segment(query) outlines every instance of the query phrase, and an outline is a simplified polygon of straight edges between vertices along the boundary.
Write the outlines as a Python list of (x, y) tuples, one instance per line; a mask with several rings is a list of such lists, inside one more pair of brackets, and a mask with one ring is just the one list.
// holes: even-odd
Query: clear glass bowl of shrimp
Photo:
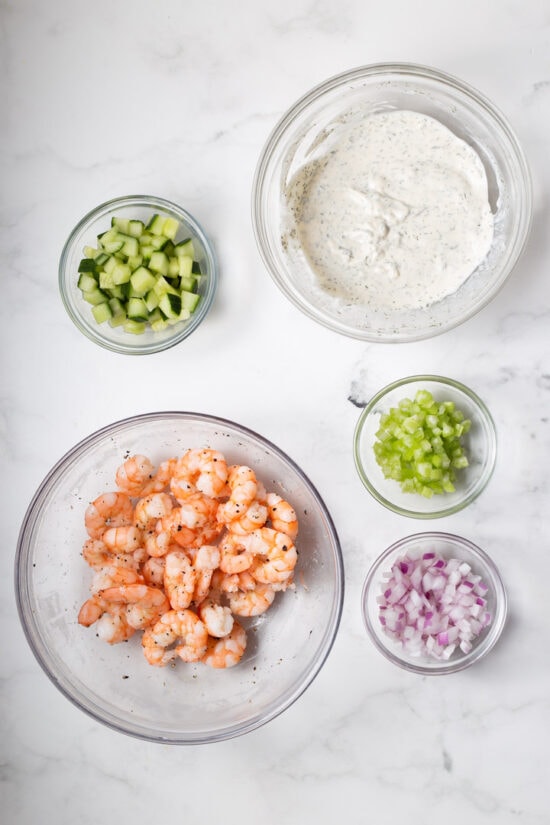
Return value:
[[(316, 488), (292, 459), (263, 437), (238, 424), (212, 416), (188, 412), (160, 412), (137, 416), (110, 424), (79, 443), (57, 462), (35, 493), (21, 526), (16, 555), (16, 592), (19, 615), (27, 640), (40, 666), (58, 689), (81, 710), (113, 729), (146, 740), (180, 745), (222, 741), (254, 730), (283, 712), (307, 689), (324, 664), (336, 635), (342, 613), (344, 577), (341, 549), (332, 519)], [(193, 618), (193, 628), (181, 628), (191, 609), (178, 608), (178, 589), (186, 578), (185, 541), (171, 542), (169, 552), (163, 553), (164, 530), (147, 531), (150, 518), (168, 527), (173, 521), (166, 492), (146, 491), (151, 500), (134, 509), (132, 519), (117, 520), (125, 505), (109, 496), (91, 507), (103, 494), (124, 490), (125, 482), (116, 472), (132, 455), (145, 455), (155, 468), (152, 477), (158, 479), (169, 459), (204, 450), (221, 452), (227, 464), (252, 468), (260, 489), (290, 504), (298, 522), (291, 576), (269, 596), (269, 610), (253, 616), (238, 615), (228, 636), (210, 640), (207, 652), (197, 660), (194, 646), (203, 644)], [(271, 558), (262, 545), (266, 530), (283, 533), (273, 512), (263, 528), (254, 523), (257, 511), (246, 506), (251, 525), (241, 521), (237, 498), (249, 480), (244, 476), (224, 491), (201, 488), (217, 499), (224, 529), (215, 536), (199, 532), (190, 557), (194, 566), (210, 569), (219, 563), (216, 554), (223, 553), (229, 572), (239, 567), (247, 553), (255, 560), (257, 580), (274, 575), (267, 567)], [(178, 523), (183, 532), (198, 523), (211, 524), (194, 504), (187, 517), (178, 503)], [(128, 558), (135, 552), (141, 566), (114, 564), (115, 572), (92, 556), (95, 552)], [(203, 623), (227, 621), (229, 611), (204, 601)], [(120, 607), (136, 631), (127, 634), (112, 620)], [(100, 591), (111, 607), (103, 616), (93, 595)], [(227, 526), (234, 517), (244, 526), (240, 538)], [(159, 646), (159, 619), (167, 622), (166, 634)], [(95, 545), (94, 524), (102, 536)], [(166, 587), (154, 583), (158, 572)], [(215, 592), (206, 586), (203, 596)], [(230, 659), (237, 648), (237, 663)], [(237, 597), (249, 599), (240, 589)]]

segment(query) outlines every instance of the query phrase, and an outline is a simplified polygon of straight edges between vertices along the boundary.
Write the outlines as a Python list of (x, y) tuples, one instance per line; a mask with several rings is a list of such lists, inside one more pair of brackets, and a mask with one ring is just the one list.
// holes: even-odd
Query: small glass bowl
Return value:
[[(426, 532), (409, 536), (398, 541), (385, 550), (372, 565), (365, 580), (362, 593), (362, 611), (364, 623), (369, 636), (380, 652), (390, 661), (408, 671), (424, 675), (440, 675), (458, 672), (470, 666), (485, 656), (494, 646), (502, 633), (507, 613), (507, 595), (497, 567), (488, 555), (476, 545), (463, 537), (441, 532)], [(384, 582), (383, 574), (390, 571), (395, 561), (407, 554), (418, 552), (422, 553), (435, 551), (445, 559), (456, 558), (470, 565), (473, 573), (479, 575), (488, 588), (486, 597), (487, 609), (491, 616), (491, 622), (473, 642), (471, 652), (463, 653), (458, 646), (448, 660), (441, 660), (424, 655), (413, 657), (395, 640), (386, 634), (379, 619), (379, 606), (377, 600)]]
[[(359, 67), (327, 79), (295, 102), (275, 126), (265, 145), (258, 162), (253, 185), (252, 219), (258, 248), (271, 277), (288, 299), (311, 319), (338, 333), (359, 339), (380, 342), (402, 342), (429, 338), (457, 326), (482, 309), (498, 292), (510, 274), (525, 246), (531, 222), (532, 194), (529, 170), (522, 148), (504, 116), (486, 97), (459, 79), (429, 67), (408, 63), (381, 63)], [(287, 203), (287, 194), (298, 172), (306, 166), (322, 159), (331, 149), (342, 123), (391, 110), (412, 110), (436, 119), (474, 149), (479, 156), (487, 174), (490, 206), (494, 217), (494, 239), (487, 257), (456, 292), (437, 302), (418, 309), (384, 311), (330, 296), (322, 288), (300, 244), (295, 217)]]
[[(152, 196), (137, 195), (117, 198), (101, 204), (82, 218), (70, 234), (62, 251), (59, 266), (59, 287), (62, 299), (69, 316), (81, 332), (94, 342), (105, 348), (115, 352), (134, 355), (148, 354), (165, 350), (175, 345), (190, 335), (201, 323), (209, 311), (217, 288), (218, 272), (214, 251), (202, 228), (190, 214), (179, 206), (167, 200)], [(141, 334), (126, 332), (121, 326), (113, 328), (106, 322), (99, 325), (93, 317), (90, 304), (85, 301), (78, 286), (78, 264), (84, 256), (83, 249), (85, 245), (96, 246), (97, 236), (110, 228), (112, 216), (133, 219), (139, 219), (147, 223), (155, 213), (174, 218), (180, 222), (180, 228), (176, 237), (177, 242), (187, 238), (192, 238), (196, 257), (201, 268), (201, 275), (198, 292), (201, 297), (198, 306), (188, 319), (158, 331), (148, 328)]]
[[(376, 394), (363, 409), (356, 426), (354, 437), (354, 457), (356, 467), (362, 482), (375, 499), (389, 509), (401, 515), (422, 519), (438, 518), (450, 515), (464, 508), (482, 492), (492, 475), (496, 459), (496, 432), (494, 422), (486, 406), (474, 392), (462, 384), (449, 378), (431, 375), (416, 375), (391, 383)], [(462, 442), (470, 466), (456, 471), (455, 492), (434, 495), (428, 499), (420, 494), (403, 492), (398, 481), (385, 478), (373, 451), (381, 415), (387, 413), (404, 398), (413, 399), (419, 389), (429, 390), (438, 402), (453, 401), (458, 409), (472, 422), (470, 431), (463, 436)]]

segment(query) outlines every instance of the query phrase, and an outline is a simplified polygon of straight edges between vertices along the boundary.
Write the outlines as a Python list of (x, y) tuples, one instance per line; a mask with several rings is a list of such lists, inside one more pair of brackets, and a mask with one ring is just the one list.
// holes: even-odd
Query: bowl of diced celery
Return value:
[(391, 510), (405, 516), (428, 519), (446, 516), (459, 511), (470, 503), (482, 492), (492, 475), (496, 459), (496, 433), (492, 416), (484, 403), (471, 389), (452, 379), (434, 375), (414, 375), (395, 382), (380, 390), (365, 406), (357, 423), (354, 436), (354, 459), (361, 481), (374, 498)]
[(165, 350), (186, 338), (197, 328), (208, 312), (213, 300), (217, 284), (217, 264), (211, 244), (198, 222), (185, 210), (170, 201), (155, 197), (138, 195), (118, 198), (102, 204), (83, 217), (71, 233), (62, 251), (59, 267), (59, 288), (67, 312), (77, 327), (92, 341), (112, 351), (127, 354), (147, 354)]

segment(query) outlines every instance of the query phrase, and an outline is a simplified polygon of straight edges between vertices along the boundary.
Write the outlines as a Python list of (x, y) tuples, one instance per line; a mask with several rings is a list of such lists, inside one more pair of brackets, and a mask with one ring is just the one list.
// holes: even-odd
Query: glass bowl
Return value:
[[(259, 251), (271, 276), (287, 298), (309, 317), (332, 330), (357, 339), (381, 342), (398, 342), (424, 339), (453, 328), (475, 314), (491, 300), (504, 283), (524, 248), (531, 221), (532, 195), (529, 171), (522, 149), (503, 115), (481, 94), (458, 79), (428, 67), (404, 63), (383, 63), (357, 68), (332, 77), (303, 96), (283, 116), (269, 137), (258, 162), (253, 187), (252, 220)], [(300, 244), (296, 221), (286, 202), (287, 194), (296, 175), (307, 164), (316, 164), (330, 151), (341, 126), (372, 114), (402, 109), (434, 117), (475, 150), (484, 164), (489, 186), (489, 199), (494, 218), (494, 236), (492, 246), (485, 259), (456, 292), (437, 302), (419, 309), (384, 311), (334, 297), (323, 291)]]
[[(111, 728), (140, 738), (165, 743), (194, 744), (218, 741), (249, 732), (272, 719), (294, 703), (320, 671), (333, 644), (341, 616), (344, 587), (343, 562), (338, 538), (331, 518), (318, 492), (300, 468), (276, 446), (247, 428), (216, 417), (188, 412), (159, 412), (137, 416), (108, 425), (77, 444), (50, 471), (33, 498), (21, 527), (16, 556), (16, 589), (19, 614), (28, 641), (41, 667), (61, 692), (79, 708)], [(84, 517), (86, 505), (104, 491), (114, 489), (115, 470), (129, 454), (145, 453), (155, 464), (190, 447), (211, 448), (221, 450), (229, 462), (249, 464), (267, 487), (293, 503), (301, 527), (295, 544), (299, 552), (294, 589), (279, 593), (267, 614), (241, 622), (247, 627), (248, 644), (243, 659), (234, 667), (219, 671), (200, 663), (158, 668), (148, 664), (143, 655), (138, 632), (126, 643), (111, 646), (97, 638), (93, 629), (77, 624), (78, 609), (90, 595), (91, 570), (80, 555), (85, 538)]]
[[(492, 475), (496, 459), (496, 432), (494, 422), (486, 406), (474, 392), (462, 384), (449, 378), (431, 375), (415, 375), (392, 383), (381, 390), (367, 403), (358, 420), (354, 435), (354, 461), (361, 480), (373, 497), (387, 508), (401, 515), (422, 519), (438, 518), (450, 515), (464, 508), (482, 492)], [(428, 390), (437, 402), (452, 401), (471, 423), (471, 428), (462, 438), (461, 443), (469, 461), (468, 467), (456, 471), (455, 492), (435, 494), (429, 499), (418, 493), (402, 492), (400, 482), (385, 477), (376, 460), (373, 448), (381, 417), (405, 398), (413, 400), (418, 390)]]
[[(362, 591), (362, 611), (364, 623), (369, 636), (381, 653), (391, 662), (409, 671), (425, 675), (438, 675), (452, 673), (465, 669), (485, 656), (494, 646), (502, 633), (507, 613), (507, 598), (505, 589), (498, 570), (489, 556), (472, 542), (459, 536), (440, 532), (425, 532), (403, 538), (390, 546), (375, 561), (368, 572)], [(380, 621), (378, 600), (385, 586), (384, 574), (390, 571), (395, 562), (406, 556), (435, 552), (445, 560), (456, 559), (469, 564), (473, 575), (478, 575), (488, 588), (485, 597), (486, 605), (484, 609), (491, 615), (491, 622), (473, 641), (471, 650), (463, 654), (458, 645), (448, 660), (433, 658), (428, 655), (413, 656), (402, 644), (386, 634)]]
[[(69, 316), (81, 332), (94, 342), (105, 348), (115, 352), (133, 355), (149, 354), (168, 349), (186, 338), (201, 324), (211, 307), (217, 286), (218, 272), (214, 250), (200, 225), (190, 214), (179, 206), (167, 200), (151, 196), (136, 195), (117, 198), (100, 205), (83, 217), (70, 234), (62, 251), (59, 266), (59, 287), (62, 299)], [(97, 236), (110, 228), (112, 217), (143, 220), (147, 224), (154, 214), (172, 217), (181, 223), (175, 242), (191, 238), (201, 271), (198, 288), (200, 299), (197, 307), (187, 320), (183, 320), (162, 330), (154, 331), (149, 327), (141, 335), (125, 331), (122, 326), (112, 328), (108, 322), (97, 323), (92, 314), (92, 307), (83, 299), (81, 291), (78, 287), (78, 268), (80, 260), (84, 257), (83, 247), (97, 245)]]

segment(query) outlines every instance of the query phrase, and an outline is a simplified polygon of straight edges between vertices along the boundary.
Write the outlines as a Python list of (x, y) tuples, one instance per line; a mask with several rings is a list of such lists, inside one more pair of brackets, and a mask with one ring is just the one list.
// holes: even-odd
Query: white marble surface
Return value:
[[(0, 574), (3, 649), (0, 680), (1, 820), (6, 825), (161, 821), (296, 823), (350, 821), (543, 825), (550, 822), (548, 768), (550, 753), (549, 483), (550, 315), (549, 265), (550, 113), (550, 6), (547, 0), (385, 0), (284, 0), (113, 2), (0, 0), (2, 174), (1, 435), (3, 533)], [(47, 679), (27, 646), (16, 615), (12, 571), (18, 530), (30, 498), (47, 471), (74, 443), (104, 424), (135, 413), (169, 408), (202, 411), (236, 420), (273, 440), (302, 466), (324, 497), (335, 520), (343, 547), (347, 588), (340, 631), (327, 663), (308, 691), (284, 714), (251, 734), (213, 746), (173, 747), (152, 744), (114, 733), (74, 708)], [(486, 93), (508, 115), (528, 155), (535, 186), (535, 216), (528, 248), (504, 290), (476, 317), (452, 332), (425, 342), (398, 346), (369, 345), (332, 334), (301, 315), (272, 284), (256, 250), (250, 222), (250, 187), (257, 157), (274, 122), (299, 95), (335, 72), (384, 59), (416, 61), (453, 73)], [(363, 489), (353, 467), (351, 440), (360, 404), (388, 381), (416, 372), (443, 373), (463, 381), (480, 393), (496, 417), (500, 452), (495, 475), (480, 500), (461, 513), (430, 525), (467, 536), (488, 550), (499, 565), (510, 595), (510, 620), (499, 644), (483, 664), (448, 678), (418, 678), (386, 663), (366, 638), (360, 615), (360, 588), (370, 562), (389, 543), (424, 526), (383, 510)], [(66, 236), (80, 215), (111, 196), (149, 192), (180, 202), (199, 219), (213, 239), (221, 262), (221, 282), (212, 313), (192, 339), (166, 353), (141, 359), (115, 355), (90, 344), (69, 321), (57, 293), (57, 262)]]

